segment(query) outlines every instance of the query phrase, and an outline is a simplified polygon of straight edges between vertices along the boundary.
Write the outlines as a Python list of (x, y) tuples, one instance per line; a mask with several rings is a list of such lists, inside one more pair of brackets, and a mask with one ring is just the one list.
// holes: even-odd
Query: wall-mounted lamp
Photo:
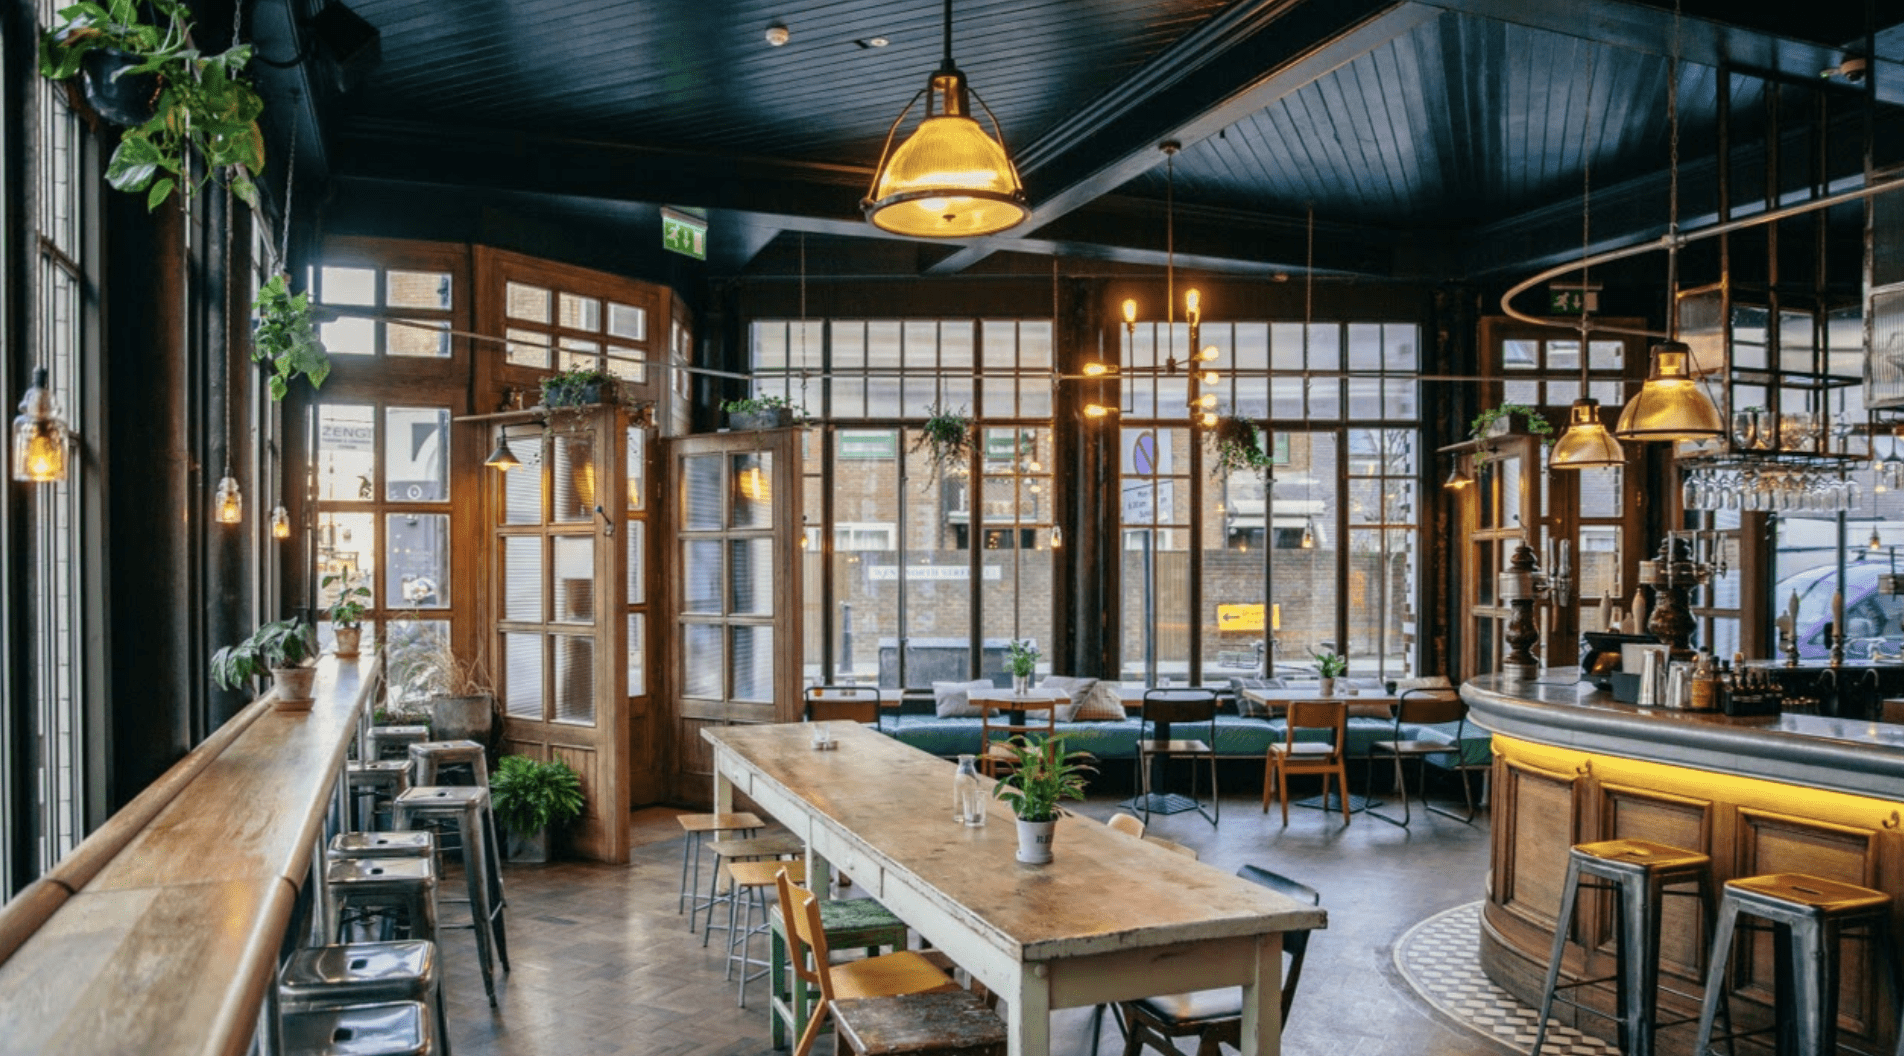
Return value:
[(30, 384), (18, 406), (21, 413), (12, 422), (12, 475), (14, 480), (41, 483), (64, 481), (66, 474), (66, 451), (68, 434), (59, 405), (48, 388), (48, 372), (44, 366), (33, 369)]
[(521, 465), (508, 444), (507, 431), (506, 427), (499, 431), (497, 446), (484, 460), (485, 465), (506, 473), (510, 469), (515, 468)]

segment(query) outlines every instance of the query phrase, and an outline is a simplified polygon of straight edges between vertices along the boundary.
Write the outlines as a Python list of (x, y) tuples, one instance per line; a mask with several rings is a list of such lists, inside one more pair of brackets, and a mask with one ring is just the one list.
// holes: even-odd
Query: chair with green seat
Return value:
[[(1430, 689), (1412, 689), (1402, 692), (1394, 711), (1394, 732), (1390, 739), (1373, 742), (1370, 747), (1371, 772), (1376, 759), (1387, 757), (1393, 760), (1396, 785), (1404, 810), (1400, 819), (1369, 808), (1369, 815), (1405, 828), (1411, 824), (1411, 810), (1403, 763), (1405, 758), (1419, 761), (1424, 809), (1470, 824), (1476, 815), (1474, 797), (1467, 775), (1472, 770), (1484, 767), (1466, 763), (1463, 755), (1468, 708), (1455, 689)], [(1455, 773), (1462, 786), (1467, 807), (1465, 816), (1435, 806), (1426, 801), (1426, 769), (1431, 758), (1450, 757), (1445, 767)], [(1412, 736), (1423, 727), (1440, 726), (1453, 723), (1455, 731), (1452, 743)]]
[[(904, 950), (908, 941), (908, 927), (875, 899), (867, 898), (819, 900), (821, 926), (830, 949), (862, 949), (868, 957), (877, 956), (883, 949)], [(789, 1037), (800, 1037), (814, 1011), (818, 991), (808, 982), (793, 976), (789, 969), (789, 950), (784, 914), (776, 912), (771, 915), (770, 986), (770, 1012), (772, 1044), (775, 1049), (785, 1048)]]

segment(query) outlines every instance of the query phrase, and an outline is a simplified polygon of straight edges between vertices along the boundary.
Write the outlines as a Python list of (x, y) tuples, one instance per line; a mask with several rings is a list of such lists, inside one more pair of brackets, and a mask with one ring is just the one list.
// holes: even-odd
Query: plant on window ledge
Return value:
[(935, 479), (946, 475), (959, 476), (968, 471), (972, 446), (973, 422), (962, 410), (954, 412), (936, 404), (930, 410), (930, 415), (920, 428), (918, 437), (913, 447), (914, 453), (925, 451)]
[(253, 308), (256, 313), (252, 352), (252, 361), (269, 365), (273, 372), (268, 380), (273, 400), (283, 400), (290, 384), (300, 374), (306, 376), (314, 389), (319, 388), (330, 373), (331, 365), (327, 351), (318, 337), (308, 292), (291, 294), (287, 275), (281, 273), (274, 276), (259, 289)]
[[(1487, 439), (1497, 423), (1506, 420), (1519, 416), (1526, 421), (1529, 433), (1540, 438), (1543, 447), (1550, 446), (1557, 439), (1553, 426), (1538, 410), (1530, 406), (1514, 403), (1504, 403), (1495, 408), (1484, 410), (1470, 422), (1470, 438), (1475, 439)], [(1492, 459), (1488, 451), (1476, 451), (1472, 457), (1475, 469), (1484, 469)]]
[(781, 396), (759, 396), (724, 401), (720, 408), (729, 415), (730, 428), (744, 431), (786, 427), (802, 422), (805, 417), (803, 410), (793, 406), (788, 398)]
[(1236, 472), (1249, 471), (1261, 475), (1267, 474), (1273, 466), (1273, 460), (1262, 448), (1259, 431), (1254, 422), (1245, 418), (1230, 416), (1219, 419), (1209, 434), (1215, 442), (1216, 458), (1213, 470), (1213, 476), (1222, 477)]
[(595, 368), (575, 368), (544, 379), (541, 383), (542, 403), (545, 408), (578, 407), (613, 401), (615, 393), (615, 379), (610, 375)]
[[(154, 209), (181, 186), (193, 194), (220, 169), (235, 196), (255, 208), (259, 199), (253, 179), (264, 168), (265, 146), (258, 122), (264, 103), (242, 71), (253, 54), (249, 45), (237, 45), (209, 57), (190, 46), (189, 11), (181, 0), (109, 0), (105, 3), (83, 2), (62, 8), (55, 25), (40, 37), (40, 74), (57, 82), (82, 74), (88, 99), (104, 117), (129, 126), (107, 165), (106, 180), (117, 190), (146, 194), (149, 209)], [(194, 180), (186, 155), (194, 150), (206, 161), (205, 176)], [(162, 26), (141, 22), (141, 7), (152, 9)]]

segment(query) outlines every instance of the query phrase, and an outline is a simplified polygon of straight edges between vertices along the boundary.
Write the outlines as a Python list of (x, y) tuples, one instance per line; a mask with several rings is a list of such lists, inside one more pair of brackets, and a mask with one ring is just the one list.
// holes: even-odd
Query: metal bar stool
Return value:
[[(334, 859), (325, 863), (324, 937), (324, 945), (350, 941), (345, 932), (347, 924), (374, 914), (385, 917), (393, 910), (401, 913), (407, 930), (402, 938), (435, 942), (437, 926), (435, 903), (436, 879), (434, 863), (427, 859), (403, 858)], [(393, 936), (379, 936), (387, 941)]]
[[(1556, 1000), (1590, 1014), (1605, 1016), (1603, 1012), (1567, 997), (1557, 997), (1556, 990), (1614, 982), (1620, 1050), (1627, 1056), (1652, 1056), (1657, 1029), (1693, 1021), (1692, 1016), (1656, 1024), (1659, 965), (1659, 936), (1663, 895), (1698, 896), (1709, 934), (1715, 917), (1710, 857), (1697, 852), (1637, 839), (1621, 839), (1572, 846), (1570, 851), (1554, 941), (1539, 1012), (1539, 1026), (1531, 1056), (1538, 1056), (1545, 1039), (1550, 1011)], [(1616, 972), (1613, 976), (1559, 983), (1561, 965), (1581, 888), (1614, 891), (1618, 908)], [(1697, 884), (1697, 892), (1664, 891), (1667, 886)]]
[[(489, 788), (489, 778), (483, 745), (472, 740), (412, 741), (407, 748), (414, 784), (441, 786), (473, 784)], [(456, 780), (450, 778), (464, 778), (468, 780)]]
[[(677, 914), (683, 913), (699, 887), (700, 860), (705, 834), (739, 833), (743, 838), (753, 837), (764, 824), (758, 816), (748, 812), (730, 813), (686, 814), (678, 815), (676, 819), (685, 833), (679, 894), (677, 904)], [(694, 932), (694, 915), (689, 914), (690, 932)], [(690, 864), (693, 868), (690, 881)]]
[(365, 761), (392, 758), (408, 759), (407, 748), (409, 744), (429, 740), (429, 727), (421, 725), (388, 725), (384, 726), (372, 726), (366, 738)]
[(338, 834), (330, 839), (325, 856), (330, 859), (357, 858), (432, 858), (434, 851), (434, 835), (427, 831), (405, 832), (348, 832)]
[(499, 963), (504, 972), (509, 970), (501, 893), (500, 853), (490, 812), (488, 790), (478, 786), (417, 786), (405, 792), (396, 801), (393, 818), (398, 831), (410, 831), (422, 824), (433, 823), (455, 826), (466, 852), (462, 856), (471, 913), (487, 995), (494, 1006), (494, 965)]
[[(776, 888), (778, 872), (785, 871), (793, 883), (805, 885), (805, 861), (728, 861), (722, 866), (728, 873), (730, 888), (726, 969), (724, 978), (733, 979), (736, 962), (739, 966), (738, 1005), (745, 1008), (745, 987), (749, 980), (767, 975), (771, 970), (771, 961), (751, 957), (751, 941), (754, 935), (768, 932), (770, 913), (763, 892)], [(757, 924), (753, 912), (760, 910), (760, 919)], [(748, 968), (758, 965), (759, 971), (750, 973)]]
[[(902, 950), (908, 946), (908, 926), (873, 898), (859, 898), (819, 901), (821, 927), (831, 949), (861, 949), (871, 958), (885, 949)], [(773, 1048), (784, 1048), (790, 1039), (802, 1035), (818, 995), (811, 985), (792, 974), (783, 914), (771, 913), (771, 945), (770, 1014)]]
[[(1725, 1000), (1732, 939), (1741, 915), (1769, 922), (1775, 934), (1775, 1026), (1778, 1052), (1798, 1056), (1831, 1056), (1836, 1052), (1841, 940), (1846, 929), (1863, 929), (1883, 960), (1893, 1000), (1898, 999), (1899, 973), (1897, 950), (1889, 931), (1892, 898), (1883, 892), (1798, 873), (1781, 873), (1729, 880), (1724, 884), (1694, 1053), (1705, 1053), (1712, 1038), (1715, 1015)], [(1730, 1033), (1722, 1039), (1728, 1041), (1764, 1031)], [(1904, 1031), (1900, 1031), (1899, 1053), (1904, 1053)]]
[(340, 1009), (286, 1013), (281, 1018), (284, 1056), (430, 1056), (438, 1051), (427, 1010), (419, 1002), (397, 1002)]
[(710, 841), (704, 845), (715, 854), (716, 860), (710, 875), (710, 884), (705, 897), (695, 899), (690, 905), (690, 914), (706, 910), (702, 924), (703, 946), (707, 946), (711, 931), (725, 927), (714, 923), (714, 908), (731, 902), (732, 892), (722, 893), (721, 884), (726, 877), (725, 864), (734, 861), (781, 858), (805, 853), (804, 843), (786, 832), (746, 839)]
[(402, 760), (390, 759), (353, 762), (348, 765), (346, 775), (350, 799), (356, 806), (355, 829), (366, 832), (388, 830), (388, 824), (379, 826), (378, 819), (387, 815), (389, 806), (400, 794), (411, 786), (408, 758)]
[(282, 1012), (341, 1010), (365, 1005), (412, 1001), (433, 1007), (439, 1053), (450, 1056), (447, 1021), (433, 942), (417, 941), (331, 945), (295, 951), (280, 970), (278, 995)]

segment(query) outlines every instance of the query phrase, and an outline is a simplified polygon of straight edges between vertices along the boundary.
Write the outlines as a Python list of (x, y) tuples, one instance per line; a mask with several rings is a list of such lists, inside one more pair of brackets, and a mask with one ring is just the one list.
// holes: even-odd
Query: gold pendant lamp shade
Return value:
[(1704, 440), (1721, 436), (1725, 430), (1723, 420), (1712, 399), (1691, 373), (1692, 351), (1685, 343), (1674, 340), (1655, 345), (1652, 350), (1650, 373), (1639, 392), (1626, 404), (1615, 430), (1615, 436), (1622, 440), (1655, 441)]
[(1569, 425), (1554, 444), (1550, 454), (1549, 467), (1555, 469), (1579, 469), (1624, 466), (1625, 454), (1617, 439), (1606, 429), (1601, 419), (1599, 402), (1591, 397), (1576, 400), (1571, 406)]
[(882, 230), (911, 237), (956, 238), (988, 235), (1014, 227), (1029, 216), (1022, 183), (1005, 147), (994, 116), (990, 135), (970, 113), (972, 98), (964, 74), (954, 65), (951, 53), (951, 3), (945, 0), (944, 59), (921, 94), (927, 98), (924, 120), (896, 149), (892, 141), (917, 100), (916, 95), (891, 126), (871, 188), (861, 205), (867, 219)]

